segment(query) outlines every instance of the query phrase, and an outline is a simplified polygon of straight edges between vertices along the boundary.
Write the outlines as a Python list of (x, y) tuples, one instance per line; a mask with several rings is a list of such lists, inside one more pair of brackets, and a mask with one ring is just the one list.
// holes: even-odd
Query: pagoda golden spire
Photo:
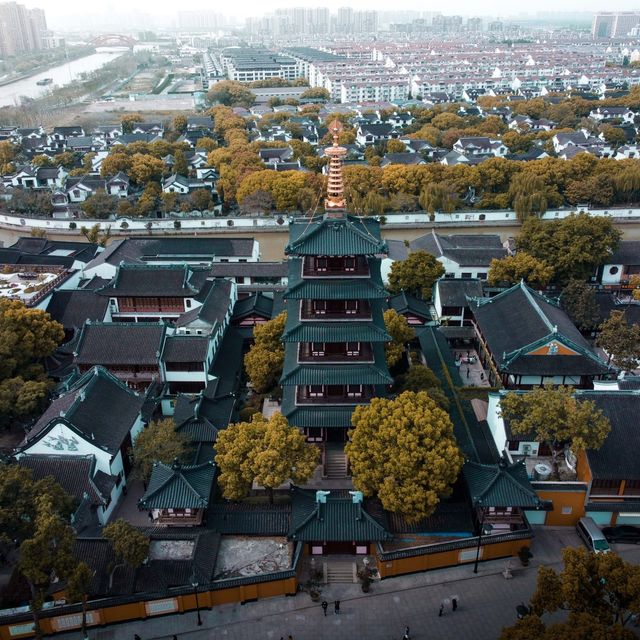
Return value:
[(329, 164), (327, 190), (327, 196), (325, 200), (325, 209), (330, 217), (339, 217), (343, 214), (346, 207), (344, 195), (344, 188), (342, 166), (343, 168), (343, 158), (347, 155), (347, 150), (343, 147), (339, 146), (339, 136), (343, 129), (342, 123), (338, 119), (334, 119), (329, 126), (329, 130), (332, 134), (333, 138), (333, 142), (332, 146), (325, 149), (325, 153), (329, 158)]

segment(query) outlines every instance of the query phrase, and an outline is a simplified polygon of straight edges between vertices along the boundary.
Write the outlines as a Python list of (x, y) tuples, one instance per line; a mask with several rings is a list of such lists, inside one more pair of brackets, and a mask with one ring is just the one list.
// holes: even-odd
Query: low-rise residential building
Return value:
[(509, 388), (525, 389), (544, 384), (571, 385), (577, 388), (591, 388), (594, 380), (606, 379), (616, 375), (617, 369), (602, 361), (571, 321), (564, 311), (551, 301), (531, 289), (523, 282), (491, 298), (477, 298), (470, 301), (470, 306), (477, 350), (491, 383)]
[(435, 256), (445, 269), (445, 278), (457, 278), (486, 280), (490, 266), (492, 260), (507, 257), (508, 253), (499, 236), (486, 234), (454, 234), (446, 236), (438, 233), (435, 230), (410, 242), (410, 251), (425, 251)]
[[(105, 499), (105, 504), (97, 507), (99, 521), (106, 522), (122, 495), (130, 468), (129, 451), (135, 438), (147, 421), (146, 406), (153, 397), (153, 387), (149, 387), (146, 392), (134, 391), (102, 367), (94, 367), (81, 376), (70, 388), (55, 399), (27, 434), (17, 450), (16, 457), (29, 456), (63, 456), (86, 459), (89, 455), (95, 459), (93, 483), (100, 487), (100, 496)], [(83, 470), (78, 482), (86, 482)]]

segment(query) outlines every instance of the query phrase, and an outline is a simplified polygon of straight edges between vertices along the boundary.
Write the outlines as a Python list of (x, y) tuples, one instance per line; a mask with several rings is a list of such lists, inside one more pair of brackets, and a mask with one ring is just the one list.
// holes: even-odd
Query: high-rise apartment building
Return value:
[(276, 9), (274, 13), (260, 18), (246, 18), (246, 28), (249, 33), (254, 34), (286, 35), (342, 33), (374, 33), (378, 31), (378, 13), (374, 11), (355, 11), (349, 7), (338, 8), (337, 15), (330, 15), (329, 9), (325, 7), (305, 8), (296, 7), (284, 9)]
[(182, 30), (191, 31), (209, 31), (218, 29), (224, 26), (224, 19), (222, 14), (209, 11), (178, 11), (178, 28)]
[(592, 36), (595, 38), (612, 38), (628, 36), (632, 30), (640, 25), (640, 12), (601, 12), (594, 15), (592, 27)]
[(0, 56), (6, 57), (43, 48), (44, 39), (47, 34), (46, 18), (43, 10), (37, 8), (29, 10), (23, 5), (13, 2), (0, 3)]

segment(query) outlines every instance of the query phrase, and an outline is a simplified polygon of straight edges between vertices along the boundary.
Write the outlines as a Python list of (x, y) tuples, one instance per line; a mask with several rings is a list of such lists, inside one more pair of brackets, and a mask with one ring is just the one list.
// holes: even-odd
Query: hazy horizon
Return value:
[(22, 0), (28, 8), (40, 7), (46, 12), (48, 22), (56, 28), (64, 28), (66, 18), (75, 26), (82, 21), (83, 15), (88, 18), (88, 27), (96, 28), (94, 17), (102, 15), (111, 16), (148, 14), (164, 22), (169, 22), (181, 11), (207, 11), (238, 18), (263, 15), (279, 8), (304, 7), (327, 7), (333, 11), (345, 6), (358, 10), (373, 10), (387, 12), (417, 11), (426, 13), (437, 12), (447, 15), (526, 17), (534, 18), (542, 14), (551, 14), (594, 13), (600, 11), (637, 11), (639, 6), (630, 0), (623, 0), (614, 8), (603, 5), (602, 0), (569, 0), (563, 5), (562, 10), (557, 10), (557, 2), (550, 0), (542, 0), (536, 4), (535, 10), (525, 11), (506, 0), (498, 0), (480, 5), (472, 0), (462, 0), (453, 7), (431, 6), (418, 0), (408, 0), (391, 8), (385, 0), (355, 0), (351, 2), (336, 0), (278, 0), (267, 7), (263, 1), (250, 0), (234, 5), (232, 10), (225, 10), (228, 6), (217, 6), (206, 0), (196, 0), (179, 4), (149, 0), (137, 0), (133, 6), (129, 0), (110, 0), (103, 5), (95, 4), (89, 7), (81, 0), (66, 0), (63, 5), (57, 0)]

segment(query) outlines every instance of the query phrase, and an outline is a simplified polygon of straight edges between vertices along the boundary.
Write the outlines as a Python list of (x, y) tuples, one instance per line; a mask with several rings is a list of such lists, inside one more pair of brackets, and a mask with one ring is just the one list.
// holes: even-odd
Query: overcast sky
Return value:
[(178, 10), (204, 10), (222, 12), (241, 17), (259, 15), (279, 7), (303, 6), (307, 7), (326, 6), (333, 10), (341, 6), (350, 6), (356, 9), (437, 11), (446, 14), (481, 15), (512, 15), (520, 13), (530, 13), (555, 11), (570, 12), (586, 12), (604, 10), (638, 10), (638, 3), (634, 0), (619, 0), (612, 6), (600, 0), (566, 0), (562, 3), (552, 0), (539, 0), (533, 5), (514, 3), (510, 0), (490, 0), (481, 4), (476, 0), (459, 0), (454, 4), (447, 5), (421, 0), (403, 0), (397, 3), (390, 3), (386, 0), (352, 0), (348, 2), (337, 0), (328, 0), (324, 2), (316, 0), (273, 0), (267, 4), (262, 0), (245, 0), (235, 3), (217, 2), (210, 0), (193, 0), (177, 3), (172, 0), (109, 0), (103, 3), (99, 2), (88, 3), (84, 0), (22, 0), (28, 7), (40, 7), (44, 9), (51, 23), (59, 24), (62, 16), (74, 16), (74, 23), (84, 14), (117, 13), (125, 13), (132, 10), (139, 13), (150, 13), (167, 18), (175, 16)]

